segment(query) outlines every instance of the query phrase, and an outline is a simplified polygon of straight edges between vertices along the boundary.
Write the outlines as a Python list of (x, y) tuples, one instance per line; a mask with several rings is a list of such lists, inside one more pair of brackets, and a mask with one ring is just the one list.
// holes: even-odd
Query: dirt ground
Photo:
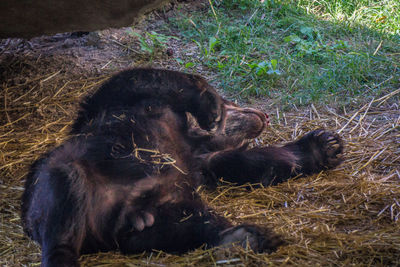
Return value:
[[(258, 254), (241, 249), (227, 251), (199, 249), (184, 255), (172, 255), (157, 251), (137, 255), (125, 256), (118, 253), (104, 253), (83, 256), (81, 260), (82, 266), (207, 266), (215, 265), (228, 266), (283, 265), (318, 266), (322, 265), (343, 266), (400, 266), (400, 106), (392, 99), (400, 92), (400, 88), (385, 96), (367, 101), (364, 106), (347, 110), (337, 110), (332, 106), (309, 106), (284, 112), (269, 99), (254, 99), (249, 103), (242, 103), (266, 111), (272, 118), (272, 123), (262, 136), (253, 141), (253, 145), (266, 145), (290, 141), (313, 129), (324, 127), (340, 132), (346, 142), (346, 161), (339, 168), (308, 177), (290, 181), (275, 187), (247, 189), (240, 187), (221, 185), (215, 192), (203, 191), (202, 196), (219, 213), (230, 219), (236, 224), (246, 222), (269, 226), (284, 237), (288, 244), (272, 254)], [(94, 90), (114, 72), (130, 67), (149, 65), (149, 57), (140, 53), (138, 39), (129, 33), (130, 27), (95, 32), (79, 37), (67, 33), (27, 40), (17, 39), (0, 39), (0, 266), (40, 266), (40, 247), (24, 235), (20, 223), (20, 197), (23, 191), (24, 178), (31, 163), (41, 154), (65, 140), (69, 127), (75, 116), (80, 99)], [(198, 54), (196, 48), (177, 39), (170, 39), (166, 49), (159, 52), (150, 65), (154, 67), (183, 70), (175, 58)], [(139, 33), (158, 28), (167, 16), (173, 16), (175, 9), (168, 8), (152, 14), (134, 30)], [(215, 76), (211, 71), (198, 66), (193, 71), (213, 81)], [(225, 92), (215, 84), (220, 93), (230, 98)]]

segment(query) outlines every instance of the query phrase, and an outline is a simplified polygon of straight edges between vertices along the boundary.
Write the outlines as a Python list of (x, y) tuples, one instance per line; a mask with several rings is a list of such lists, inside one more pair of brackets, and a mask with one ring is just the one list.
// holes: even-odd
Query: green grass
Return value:
[(222, 0), (213, 2), (207, 11), (197, 11), (171, 18), (168, 26), (180, 33), (182, 39), (197, 45), (200, 58), (177, 59), (188, 68), (194, 64), (202, 64), (215, 72), (222, 88), (233, 91), (237, 96), (265, 96), (279, 99), (284, 104), (307, 104), (311, 102), (327, 103), (334, 101), (340, 104), (348, 104), (357, 99), (384, 94), (399, 87), (400, 71), (400, 2), (396, 0), (373, 1), (369, 0), (352, 0), (348, 1), (330, 0), (310, 1), (266, 0), (262, 3), (258, 0)]
[(352, 0), (348, 1), (338, 0), (332, 0), (310, 1), (300, 0), (298, 2), (298, 6), (307, 10), (311, 13), (319, 16), (322, 15), (332, 21), (341, 22), (348, 27), (354, 27), (356, 28), (361, 25), (365, 26), (371, 29), (377, 30), (379, 32), (386, 33), (399, 36), (400, 32), (400, 2), (396, 0)]

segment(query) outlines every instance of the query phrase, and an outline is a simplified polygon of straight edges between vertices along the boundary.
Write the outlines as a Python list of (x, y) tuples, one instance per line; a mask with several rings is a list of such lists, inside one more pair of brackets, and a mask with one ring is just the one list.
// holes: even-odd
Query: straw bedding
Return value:
[[(222, 182), (215, 192), (199, 188), (203, 198), (220, 214), (230, 219), (236, 224), (246, 222), (269, 226), (284, 237), (288, 244), (272, 254), (258, 254), (238, 248), (233, 250), (207, 250), (199, 249), (183, 255), (172, 255), (157, 251), (138, 255), (124, 256), (118, 253), (105, 253), (83, 256), (81, 260), (82, 266), (137, 266), (141, 265), (160, 266), (199, 266), (224, 265), (228, 266), (275, 265), (292, 265), (315, 266), (325, 265), (356, 266), (400, 265), (400, 112), (398, 104), (399, 89), (381, 97), (369, 100), (360, 108), (345, 111), (323, 106), (318, 107), (312, 106), (286, 112), (274, 108), (267, 110), (272, 118), (272, 124), (258, 139), (253, 141), (253, 145), (265, 145), (290, 141), (313, 129), (324, 127), (338, 131), (346, 141), (345, 162), (336, 169), (308, 177), (296, 179), (274, 187), (264, 188), (253, 186), (249, 188), (239, 187)], [(23, 181), (30, 165), (40, 154), (61, 143), (65, 138), (76, 112), (77, 104), (82, 97), (97, 88), (114, 70), (97, 71), (78, 65), (72, 56), (66, 57), (54, 55), (48, 56), (38, 53), (7, 57), (2, 54), (2, 76), (0, 80), (0, 194), (0, 266), (38, 266), (40, 262), (40, 247), (23, 235), (20, 218), (20, 199), (23, 189)], [(97, 60), (100, 67), (109, 59)], [(266, 109), (259, 103), (258, 108)]]

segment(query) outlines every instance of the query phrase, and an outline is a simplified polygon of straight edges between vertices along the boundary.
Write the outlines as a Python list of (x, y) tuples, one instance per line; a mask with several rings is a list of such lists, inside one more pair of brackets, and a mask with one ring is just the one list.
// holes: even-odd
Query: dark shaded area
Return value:
[(89, 0), (85, 1), (75, 0), (62, 0), (54, 1), (50, 0), (36, 1), (19, 1), (8, 0), (0, 2), (0, 38), (15, 37), (29, 38), (42, 35), (47, 35), (64, 32), (91, 31), (99, 30), (111, 27), (122, 27), (131, 25), (139, 20), (142, 15), (159, 7), (169, 1), (165, 0), (118, 0), (114, 1), (106, 0)]

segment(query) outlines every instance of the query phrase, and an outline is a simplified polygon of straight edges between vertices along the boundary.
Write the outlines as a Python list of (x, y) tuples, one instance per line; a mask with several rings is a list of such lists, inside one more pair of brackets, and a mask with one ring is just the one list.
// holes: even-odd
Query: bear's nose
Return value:
[(248, 108), (243, 108), (232, 106), (228, 106), (227, 111), (227, 115), (226, 124), (224, 128), (224, 132), (227, 136), (248, 139), (257, 137), (264, 129), (269, 121), (266, 114), (260, 111), (254, 109)]

